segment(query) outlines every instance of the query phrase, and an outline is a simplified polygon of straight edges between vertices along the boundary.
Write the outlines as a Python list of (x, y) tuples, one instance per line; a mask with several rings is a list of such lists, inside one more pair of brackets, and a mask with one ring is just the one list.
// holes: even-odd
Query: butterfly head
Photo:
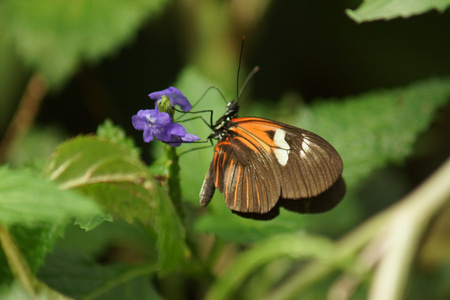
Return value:
[(228, 102), (226, 108), (227, 110), (225, 114), (226, 117), (234, 118), (237, 115), (239, 108), (238, 102), (235, 100), (231, 100), (233, 101)]

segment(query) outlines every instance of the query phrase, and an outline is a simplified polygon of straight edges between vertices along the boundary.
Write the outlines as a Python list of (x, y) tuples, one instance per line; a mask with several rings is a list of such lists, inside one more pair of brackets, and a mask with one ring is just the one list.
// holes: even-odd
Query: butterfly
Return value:
[(214, 149), (214, 156), (206, 175), (200, 193), (200, 204), (204, 206), (209, 205), (216, 188), (224, 195), (226, 206), (236, 213), (265, 214), (272, 210), (280, 200), (300, 200), (316, 197), (328, 190), (340, 179), (343, 169), (343, 163), (341, 157), (332, 145), (318, 135), (306, 130), (276, 121), (257, 117), (237, 117), (239, 106), (237, 101), (233, 100), (227, 104), (227, 111), (214, 125), (210, 126), (214, 132), (207, 138), (219, 140)]

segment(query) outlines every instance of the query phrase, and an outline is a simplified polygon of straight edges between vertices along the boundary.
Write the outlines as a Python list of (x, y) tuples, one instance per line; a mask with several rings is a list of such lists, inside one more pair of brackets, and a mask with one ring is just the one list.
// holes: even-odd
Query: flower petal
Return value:
[(186, 135), (186, 131), (184, 127), (180, 124), (176, 123), (172, 123), (172, 125), (168, 128), (168, 132), (172, 135), (174, 135), (182, 137)]
[(152, 128), (151, 127), (147, 127), (149, 128), (144, 129), (143, 134), (143, 138), (144, 142), (148, 143), (152, 141), (154, 139), (153, 132)]
[(168, 113), (164, 112), (160, 112), (156, 110), (152, 110), (152, 118), (153, 116), (155, 126), (162, 127), (170, 126), (172, 123), (172, 119)]
[(189, 111), (192, 107), (188, 100), (177, 88), (173, 87), (170, 87), (164, 90), (151, 93), (148, 96), (152, 99), (157, 100), (156, 103), (158, 102), (163, 95), (166, 95), (170, 100), (171, 105), (173, 106), (178, 105), (181, 109), (183, 111)]
[(196, 135), (190, 133), (186, 133), (186, 135), (180, 139), (182, 139), (182, 141), (187, 142), (192, 142), (197, 140), (201, 140), (199, 139), (201, 138)]
[(137, 115), (133, 115), (132, 118), (132, 124), (135, 129), (140, 130), (144, 130), (145, 127), (148, 126), (146, 121), (141, 118)]
[(177, 105), (180, 106), (181, 110), (187, 112), (185, 111), (189, 111), (192, 107), (188, 100), (177, 88), (173, 87), (169, 87), (169, 90), (172, 92), (168, 96), (173, 106)]

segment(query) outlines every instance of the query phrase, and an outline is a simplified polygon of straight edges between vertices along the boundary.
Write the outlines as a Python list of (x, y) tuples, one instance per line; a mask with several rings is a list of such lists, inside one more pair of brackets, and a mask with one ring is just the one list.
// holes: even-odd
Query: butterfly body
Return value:
[(208, 138), (219, 140), (214, 150), (214, 157), (205, 178), (200, 194), (200, 204), (205, 207), (211, 200), (216, 188), (224, 195), (227, 207), (237, 212), (265, 214), (271, 210), (280, 199), (298, 199), (315, 197), (328, 189), (340, 178), (343, 167), (342, 160), (336, 150), (325, 140), (312, 132), (279, 122), (263, 118), (251, 117), (237, 118), (238, 106), (237, 101), (230, 101), (227, 106), (227, 112), (211, 127), (213, 132)]

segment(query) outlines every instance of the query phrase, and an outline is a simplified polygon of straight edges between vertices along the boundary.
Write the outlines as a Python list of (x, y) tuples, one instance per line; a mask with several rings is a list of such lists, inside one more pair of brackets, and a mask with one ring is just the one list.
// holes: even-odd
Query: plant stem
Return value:
[(423, 234), (432, 219), (436, 214), (450, 199), (450, 159), (447, 159), (443, 166), (437, 171), (424, 183), (407, 196), (396, 208), (396, 213), (388, 226), (388, 235), (389, 247), (377, 268), (369, 294), (369, 299), (402, 299), (405, 289), (411, 264)]
[(9, 149), (28, 131), (35, 119), (40, 107), (40, 105), (47, 93), (47, 85), (45, 79), (35, 72), (31, 77), (23, 94), (16, 112), (5, 133), (3, 139), (0, 143), (0, 164), (4, 163), (8, 154)]
[(182, 219), (184, 218), (184, 214), (181, 199), (181, 192), (180, 179), (179, 175), (180, 169), (178, 161), (178, 155), (176, 152), (176, 148), (172, 147), (168, 145), (164, 145), (167, 158), (168, 158), (168, 190), (169, 196), (173, 203), (180, 218)]
[(0, 243), (7, 259), (10, 269), (15, 278), (17, 278), (29, 295), (35, 297), (37, 293), (36, 294), (35, 287), (35, 279), (31, 272), (20, 251), (14, 242), (8, 230), (0, 225)]

